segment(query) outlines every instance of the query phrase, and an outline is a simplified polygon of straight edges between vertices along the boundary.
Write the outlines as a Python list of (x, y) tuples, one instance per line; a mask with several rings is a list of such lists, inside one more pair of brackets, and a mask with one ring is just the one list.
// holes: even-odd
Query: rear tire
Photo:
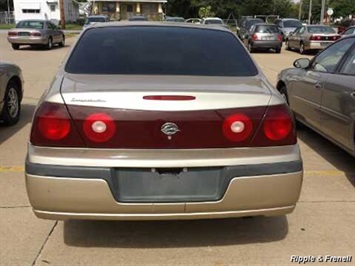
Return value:
[(49, 37), (47, 42), (46, 47), (47, 50), (51, 50), (53, 46), (52, 37)]
[(284, 85), (283, 84), (279, 91), (281, 95), (284, 99), (289, 106), (289, 104), (288, 95), (286, 86)]
[(12, 48), (15, 50), (19, 50), (20, 46), (21, 45), (16, 44), (12, 44)]
[(306, 51), (303, 43), (300, 43), (300, 46), (299, 51), (301, 55), (302, 53), (302, 55), (306, 53)]
[(3, 108), (1, 112), (1, 121), (2, 119), (4, 125), (10, 126), (15, 124), (18, 122), (20, 115), (21, 110), (20, 99), (20, 89), (17, 83), (13, 81), (9, 81), (9, 82), (6, 88)]
[(61, 42), (59, 43), (59, 47), (64, 47), (65, 45), (65, 37), (63, 34)]

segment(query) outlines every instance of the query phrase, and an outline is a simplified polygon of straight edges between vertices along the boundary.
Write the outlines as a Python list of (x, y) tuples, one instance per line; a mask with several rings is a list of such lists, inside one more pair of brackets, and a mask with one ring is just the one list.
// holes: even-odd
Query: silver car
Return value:
[(7, 39), (11, 44), (13, 49), (18, 50), (23, 45), (38, 46), (42, 46), (48, 49), (52, 49), (53, 45), (57, 44), (58, 46), (63, 47), (65, 46), (65, 33), (50, 21), (46, 20), (24, 20), (19, 22), (18, 22), (15, 28), (9, 30)]
[(277, 88), (288, 102), (297, 120), (313, 129), (339, 146), (355, 157), (355, 48), (355, 34), (341, 39), (320, 53), (311, 60), (305, 58), (299, 59), (294, 62), (294, 68), (284, 70), (279, 74), (278, 79)]
[(23, 82), (22, 71), (17, 65), (3, 62), (0, 62), (0, 123), (6, 125), (13, 125), (17, 123), (19, 119), (21, 110), (21, 102), (23, 95)]
[(286, 39), (290, 34), (292, 32), (297, 28), (301, 26), (302, 26), (302, 22), (300, 20), (293, 18), (283, 18), (279, 19), (276, 19), (274, 22), (280, 30), (283, 37), (283, 40), (287, 40)]
[(332, 27), (325, 25), (304, 25), (299, 27), (286, 38), (286, 47), (288, 50), (295, 49), (299, 50), (300, 54), (303, 54), (311, 50), (321, 50), (327, 47), (327, 46), (340, 38), (340, 35), (336, 33)]
[(41, 218), (56, 219), (106, 219), (129, 220), (185, 219), (220, 218), (262, 215), (281, 215), (292, 212), (299, 197), (302, 183), (303, 168), (292, 115), (281, 95), (270, 84), (237, 37), (227, 29), (184, 23), (156, 23), (132, 22), (95, 24), (84, 31), (57, 73), (51, 86), (40, 100), (33, 120), (26, 162), (26, 182), (29, 199), (36, 215)]

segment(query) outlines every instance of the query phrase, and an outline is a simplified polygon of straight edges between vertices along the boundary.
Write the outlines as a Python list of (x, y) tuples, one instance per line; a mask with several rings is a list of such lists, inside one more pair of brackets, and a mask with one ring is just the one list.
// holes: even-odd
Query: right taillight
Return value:
[(83, 131), (86, 137), (90, 140), (96, 143), (100, 143), (109, 141), (114, 135), (116, 131), (116, 127), (115, 123), (113, 119), (110, 115), (103, 113), (94, 113), (87, 116), (83, 124)]
[(253, 40), (258, 40), (258, 38), (257, 34), (253, 34), (252, 37)]
[(251, 134), (253, 130), (253, 125), (251, 119), (246, 115), (242, 113), (238, 113), (240, 114), (235, 114), (228, 117), (224, 120), (223, 125), (223, 132), (226, 138), (234, 142), (238, 142), (246, 140)]
[(43, 102), (36, 111), (32, 125), (30, 141), (33, 145), (40, 146), (70, 147), (83, 147), (85, 146), (81, 138), (77, 132), (75, 127), (72, 122), (67, 110), (64, 104), (53, 103), (47, 102)]
[(267, 110), (261, 125), (252, 143), (252, 146), (270, 146), (291, 145), (296, 144), (297, 140), (294, 123), (292, 115), (287, 106), (283, 105), (279, 105), (275, 106), (270, 106)]

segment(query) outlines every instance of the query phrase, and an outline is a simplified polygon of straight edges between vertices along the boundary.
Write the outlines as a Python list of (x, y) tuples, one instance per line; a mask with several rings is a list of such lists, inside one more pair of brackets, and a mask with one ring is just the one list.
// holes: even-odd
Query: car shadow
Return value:
[[(19, 50), (17, 51), (28, 51), (26, 50), (35, 51), (51, 51), (47, 49), (43, 46), (31, 46), (27, 45), (25, 46), (21, 46)], [(68, 47), (71, 45), (65, 45), (62, 47), (61, 47), (57, 45), (53, 45), (53, 48), (52, 46), (51, 50), (55, 50)]]
[(298, 138), (315, 151), (337, 169), (343, 172), (353, 186), (355, 186), (355, 172), (354, 157), (347, 153), (339, 147), (334, 144), (311, 129), (303, 125), (298, 125), (297, 132)]
[(5, 126), (0, 120), (0, 145), (8, 139), (14, 135), (29, 123), (31, 123), (32, 118), (36, 105), (22, 104), (21, 105), (21, 114), (18, 123), (12, 126)]
[(159, 248), (215, 246), (238, 245), (250, 243), (259, 243), (279, 241), (285, 238), (288, 232), (288, 222), (286, 216), (280, 216), (276, 217), (262, 217), (206, 220), (174, 221), (76, 221), (69, 220), (64, 222), (64, 241), (66, 245), (84, 247), (108, 247), (131, 248)]

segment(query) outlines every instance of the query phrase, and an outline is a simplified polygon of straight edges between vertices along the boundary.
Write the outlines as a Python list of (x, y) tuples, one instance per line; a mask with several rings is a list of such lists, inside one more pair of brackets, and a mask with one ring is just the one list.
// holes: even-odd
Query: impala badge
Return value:
[(171, 136), (175, 134), (179, 131), (180, 131), (180, 130), (176, 124), (171, 122), (166, 122), (168, 123), (164, 123), (161, 127), (161, 131), (168, 136)]

